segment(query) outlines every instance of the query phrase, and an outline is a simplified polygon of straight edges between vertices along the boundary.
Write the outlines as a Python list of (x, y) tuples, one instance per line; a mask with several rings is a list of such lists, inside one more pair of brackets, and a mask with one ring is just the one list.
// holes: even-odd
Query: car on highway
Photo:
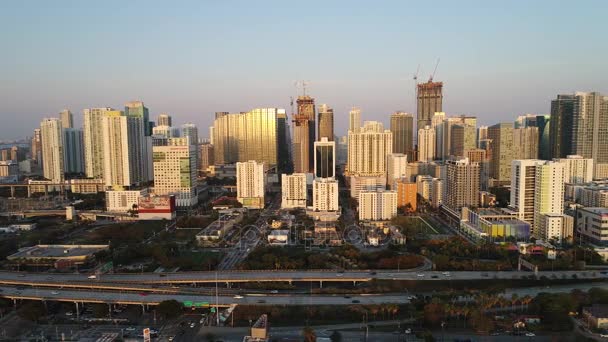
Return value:
[(73, 312), (69, 311), (70, 312), (66, 312), (65, 315), (68, 316), (73, 316)]
[(277, 290), (271, 290), (270, 293), (274, 294), (278, 294), (280, 292)]
[(335, 275), (339, 277), (343, 276), (343, 273), (338, 273)]
[(417, 277), (423, 277), (426, 276), (422, 273), (419, 273), (418, 272)]
[(244, 297), (240, 295), (236, 295), (232, 298), (237, 299), (243, 299)]
[(446, 277), (450, 277), (451, 276), (450, 272), (449, 272), (445, 271), (447, 272), (442, 272), (442, 275)]
[(60, 293), (56, 291), (52, 291), (51, 294), (53, 295), (57, 295)]
[(130, 327), (125, 328), (125, 331), (136, 331), (136, 328), (132, 326), (128, 326)]
[(139, 293), (140, 296), (148, 296), (148, 293), (144, 292)]
[(25, 274), (21, 273), (23, 274), (19, 274), (18, 277), (25, 277)]
[(190, 323), (189, 327), (192, 328), (193, 328), (197, 325), (195, 324), (197, 323), (194, 322)]
[(352, 300), (352, 304), (353, 303), (357, 304), (361, 302), (358, 300)]
[(86, 278), (90, 279), (95, 279), (98, 277), (95, 275), (91, 275)]

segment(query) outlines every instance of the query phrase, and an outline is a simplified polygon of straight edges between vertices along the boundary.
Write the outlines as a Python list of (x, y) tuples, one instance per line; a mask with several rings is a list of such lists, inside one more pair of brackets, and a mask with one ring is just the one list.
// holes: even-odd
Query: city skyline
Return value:
[[(280, 3), (263, 13), (244, 2), (237, 5), (191, 3), (169, 8), (138, 6), (133, 2), (117, 13), (109, 2), (92, 9), (82, 4), (2, 4), (0, 37), (9, 53), (0, 56), (1, 73), (0, 114), (21, 119), (0, 126), (0, 136), (4, 139), (14, 139), (32, 135), (31, 129), (44, 117), (55, 117), (65, 107), (74, 113), (74, 127), (82, 128), (82, 109), (107, 107), (120, 108), (124, 102), (142, 100), (150, 110), (150, 119), (166, 113), (180, 119), (176, 124), (192, 122), (201, 127), (210, 126), (215, 111), (238, 112), (263, 107), (289, 108), (289, 98), (302, 94), (293, 83), (302, 79), (310, 81), (307, 92), (319, 103), (326, 103), (335, 110), (335, 134), (345, 135), (350, 107), (361, 107), (363, 121), (380, 116), (387, 127), (390, 114), (398, 110), (416, 114), (413, 74), (420, 63), (419, 83), (428, 80), (437, 59), (441, 58), (434, 80), (444, 83), (443, 110), (450, 116), (463, 114), (479, 117), (479, 124), (490, 125), (511, 117), (528, 113), (549, 114), (551, 101), (556, 94), (584, 91), (608, 92), (602, 81), (608, 70), (601, 57), (605, 55), (605, 47), (595, 43), (602, 33), (601, 9), (606, 3), (589, 1), (597, 10), (587, 11), (588, 6), (573, 7), (566, 12), (543, 1), (531, 4), (520, 2), (501, 5), (476, 2), (464, 12), (446, 1), (431, 12), (430, 5), (390, 3), (382, 7), (314, 3), (289, 6)], [(253, 28), (221, 26), (227, 18), (243, 19), (250, 15), (273, 18)], [(317, 47), (306, 53), (284, 55), (298, 46), (297, 39), (304, 36)], [(139, 29), (127, 20), (135, 9), (149, 22), (163, 23)], [(564, 39), (574, 39), (587, 49), (554, 52)], [(102, 18), (110, 18), (122, 23), (115, 28), (101, 28), (86, 24)], [(117, 61), (111, 54), (122, 49), (137, 51)], [(430, 12), (435, 15), (434, 25), (422, 31), (416, 28), (426, 24)], [(256, 47), (268, 50), (261, 57), (247, 53)], [(89, 50), (101, 43), (109, 47), (91, 55)], [(332, 30), (315, 29), (316, 23), (331, 23)], [(566, 21), (577, 26), (576, 32), (568, 30), (559, 23)], [(335, 53), (317, 56), (318, 49), (329, 49)], [(30, 16), (36, 24), (25, 26), (24, 15)], [(366, 21), (357, 20), (365, 14)]]

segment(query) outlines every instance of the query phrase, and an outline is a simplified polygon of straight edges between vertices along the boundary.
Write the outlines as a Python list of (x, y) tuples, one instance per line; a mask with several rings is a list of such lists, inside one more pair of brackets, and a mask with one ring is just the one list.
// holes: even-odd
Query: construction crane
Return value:
[(306, 96), (306, 88), (309, 84), (309, 81), (301, 80), (302, 81), (297, 81), (293, 84), (298, 88), (300, 88), (301, 86), (302, 90), (303, 96)]
[(418, 93), (418, 77), (420, 69), (420, 65), (419, 63), (416, 72), (413, 76), (414, 83), (415, 89), (415, 96), (417, 99)]
[(440, 58), (438, 58), (433, 72), (430, 76), (429, 79), (429, 83), (432, 82), (438, 67), (440, 60)]

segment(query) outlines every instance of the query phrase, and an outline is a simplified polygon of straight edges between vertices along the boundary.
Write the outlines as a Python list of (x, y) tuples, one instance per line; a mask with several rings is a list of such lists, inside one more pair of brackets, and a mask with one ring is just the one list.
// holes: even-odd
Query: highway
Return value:
[[(339, 272), (335, 270), (301, 270), (285, 271), (263, 270), (254, 270), (250, 271), (222, 271), (159, 273), (129, 273), (107, 274), (98, 275), (95, 279), (90, 279), (88, 274), (31, 273), (0, 271), (0, 284), (21, 285), (29, 285), (33, 283), (46, 286), (62, 286), (80, 284), (84, 287), (90, 288), (102, 283), (106, 285), (110, 283), (139, 284), (155, 284), (160, 285), (177, 284), (224, 283), (265, 282), (356, 282), (369, 281), (373, 279), (383, 280), (436, 281), (458, 280), (467, 281), (498, 279), (510, 280), (523, 279), (534, 276), (533, 272), (519, 271), (481, 272), (477, 271), (455, 271), (447, 273), (437, 271), (379, 270), (351, 271)], [(604, 271), (540, 271), (537, 277), (546, 277), (550, 279), (608, 279), (608, 273)]]
[[(61, 289), (18, 288), (17, 287), (0, 287), (0, 296), (9, 299), (38, 300), (80, 303), (100, 303), (138, 305), (156, 305), (165, 300), (176, 300), (182, 302), (205, 302), (212, 306), (216, 306), (216, 297), (211, 295), (164, 294), (160, 293), (142, 295), (138, 293), (128, 292), (123, 293), (115, 292), (83, 290)], [(355, 304), (368, 305), (393, 303), (391, 304), (409, 304), (408, 295), (402, 294), (342, 295), (275, 294), (271, 295), (246, 294), (239, 298), (224, 296), (217, 296), (217, 305), (221, 307), (227, 307), (233, 304), (242, 305), (289, 305), (293, 306), (312, 305), (351, 305)], [(569, 292), (574, 289), (579, 289), (585, 291), (593, 287), (608, 287), (608, 281), (598, 283), (574, 284), (548, 287), (509, 288), (504, 295), (510, 297), (514, 292), (521, 296), (529, 295), (533, 296), (541, 292)]]

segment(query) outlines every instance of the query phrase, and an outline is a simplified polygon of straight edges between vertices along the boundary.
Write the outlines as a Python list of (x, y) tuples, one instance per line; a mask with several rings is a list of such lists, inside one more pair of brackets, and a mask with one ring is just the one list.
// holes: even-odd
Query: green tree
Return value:
[(182, 311), (182, 304), (179, 302), (175, 300), (166, 300), (159, 303), (159, 304), (156, 309), (158, 314), (164, 317), (165, 318), (172, 318), (176, 317), (180, 315)]
[(46, 310), (42, 302), (37, 301), (33, 302), (29, 302), (20, 307), (17, 312), (18, 316), (26, 320), (37, 322), (46, 315)]

